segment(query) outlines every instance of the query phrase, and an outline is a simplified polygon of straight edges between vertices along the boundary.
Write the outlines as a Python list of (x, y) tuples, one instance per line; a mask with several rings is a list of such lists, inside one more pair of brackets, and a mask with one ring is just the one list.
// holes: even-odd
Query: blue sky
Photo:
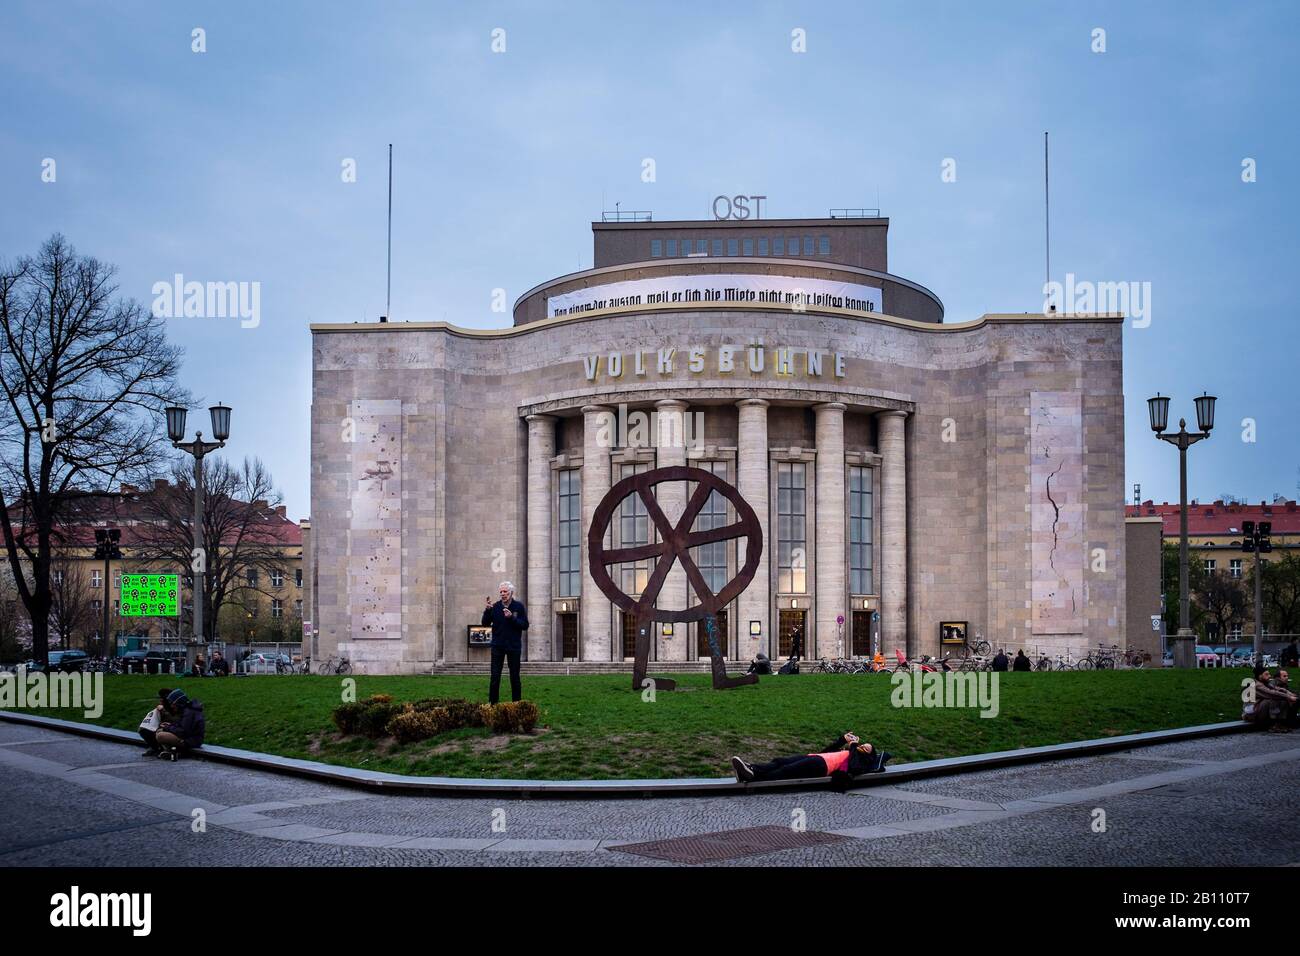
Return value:
[[(1294, 381), (1297, 182), (1286, 166), (1297, 154), (1296, 3), (384, 3), (42, 3), (7, 4), (0, 42), (0, 258), (33, 252), (52, 231), (119, 267), (122, 293), (150, 304), (152, 283), (172, 279), (261, 282), (261, 325), (243, 329), (237, 319), (169, 319), (169, 334), (188, 351), (183, 382), (204, 399), (234, 406), (231, 456), (260, 455), (283, 490), (291, 518), (309, 513), (310, 322), (373, 320), (384, 311), (386, 145), (394, 143), (393, 317), (484, 328), (510, 322), (490, 309), (494, 288), (513, 298), (542, 280), (591, 265), (591, 222), (604, 206), (653, 210), (656, 219), (705, 218), (715, 194), (765, 194), (769, 217), (823, 215), (831, 207), (879, 206), (891, 219), (890, 270), (935, 290), (954, 322), (997, 311), (1039, 311), (1043, 296), (1042, 131), (1052, 131), (1053, 278), (1151, 283), (1150, 326), (1126, 329), (1127, 481), (1157, 500), (1177, 499), (1177, 453), (1149, 436), (1144, 399), (1158, 389), (1175, 397), (1170, 417), (1193, 416), (1192, 397), (1205, 389), (1220, 396), (1217, 434), (1189, 454), (1194, 497), (1297, 495), (1300, 426)], [(193, 28), (205, 29), (207, 53), (191, 52)], [(791, 52), (793, 29), (806, 30), (807, 53)], [(356, 159), (357, 183), (341, 182), (344, 159)], [(641, 182), (642, 159), (655, 159), (657, 181)], [(1245, 157), (1256, 160), (1257, 182), (1241, 182)], [(56, 160), (57, 181), (41, 182), (44, 158)], [(1242, 419), (1255, 419), (1256, 442), (1242, 441)], [(956, 182), (940, 179), (944, 159), (956, 160)], [(506, 52), (490, 50), (495, 28), (505, 29)], [(1105, 53), (1091, 51), (1097, 27), (1105, 30)]]

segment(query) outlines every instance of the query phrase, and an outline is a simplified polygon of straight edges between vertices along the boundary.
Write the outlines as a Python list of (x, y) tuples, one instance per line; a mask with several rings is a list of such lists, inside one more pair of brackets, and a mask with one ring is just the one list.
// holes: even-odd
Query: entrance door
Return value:
[(856, 657), (870, 657), (872, 653), (870, 628), (871, 620), (871, 612), (867, 610), (854, 610), (852, 614), (852, 655)]
[(778, 657), (789, 657), (792, 649), (792, 634), (797, 626), (803, 635), (804, 653), (807, 654), (808, 644), (805, 623), (806, 611), (799, 609), (780, 609), (778, 613)]
[(620, 612), (623, 657), (628, 660), (636, 657), (636, 637), (635, 616), (624, 612)]
[(578, 648), (578, 615), (574, 613), (564, 613), (559, 615), (559, 628), (561, 639), (561, 659), (570, 660), (575, 660), (579, 657)]
[[(721, 609), (716, 614), (717, 640), (724, 659), (728, 656), (728, 609)], [(702, 620), (695, 623), (697, 642), (697, 655), (699, 659), (710, 659), (712, 655), (708, 640), (706, 621)]]

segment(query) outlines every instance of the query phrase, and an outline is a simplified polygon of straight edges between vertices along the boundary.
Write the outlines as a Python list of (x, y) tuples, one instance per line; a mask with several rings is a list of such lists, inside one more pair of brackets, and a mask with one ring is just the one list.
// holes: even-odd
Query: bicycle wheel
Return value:
[(1041, 658), (1035, 666), (1035, 670), (1042, 672), (1049, 671), (1051, 668), (1051, 661), (1045, 658)]
[(991, 644), (985, 640), (977, 640), (971, 647), (975, 654), (979, 656), (986, 656), (990, 654), (992, 650)]
[(1079, 660), (1075, 665), (1076, 669), (1080, 670), (1089, 671), (1094, 669), (1095, 663), (1091, 657)]
[(351, 663), (344, 659), (338, 666), (336, 673), (341, 674), (347, 674), (351, 673)]

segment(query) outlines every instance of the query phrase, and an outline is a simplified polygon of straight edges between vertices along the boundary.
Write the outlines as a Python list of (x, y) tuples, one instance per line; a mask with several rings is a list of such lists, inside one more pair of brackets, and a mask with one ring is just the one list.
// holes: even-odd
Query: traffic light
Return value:
[(1271, 522), (1260, 522), (1257, 527), (1257, 537), (1258, 545), (1257, 549), (1259, 553), (1269, 553), (1273, 550), (1271, 543)]

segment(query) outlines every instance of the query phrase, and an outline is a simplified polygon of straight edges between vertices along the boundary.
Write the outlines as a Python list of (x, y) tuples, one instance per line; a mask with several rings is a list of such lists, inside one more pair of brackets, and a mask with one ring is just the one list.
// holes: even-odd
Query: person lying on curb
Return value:
[(156, 742), (160, 749), (159, 756), (174, 761), (182, 753), (202, 746), (205, 734), (205, 716), (202, 703), (191, 699), (180, 689), (176, 689), (168, 696), (165, 716), (161, 728), (156, 735)]
[(840, 784), (858, 775), (883, 771), (886, 763), (892, 755), (888, 752), (877, 752), (870, 743), (862, 742), (853, 732), (846, 732), (824, 752), (776, 758), (770, 762), (751, 765), (736, 755), (730, 759), (738, 782), (816, 778), (830, 776)]

